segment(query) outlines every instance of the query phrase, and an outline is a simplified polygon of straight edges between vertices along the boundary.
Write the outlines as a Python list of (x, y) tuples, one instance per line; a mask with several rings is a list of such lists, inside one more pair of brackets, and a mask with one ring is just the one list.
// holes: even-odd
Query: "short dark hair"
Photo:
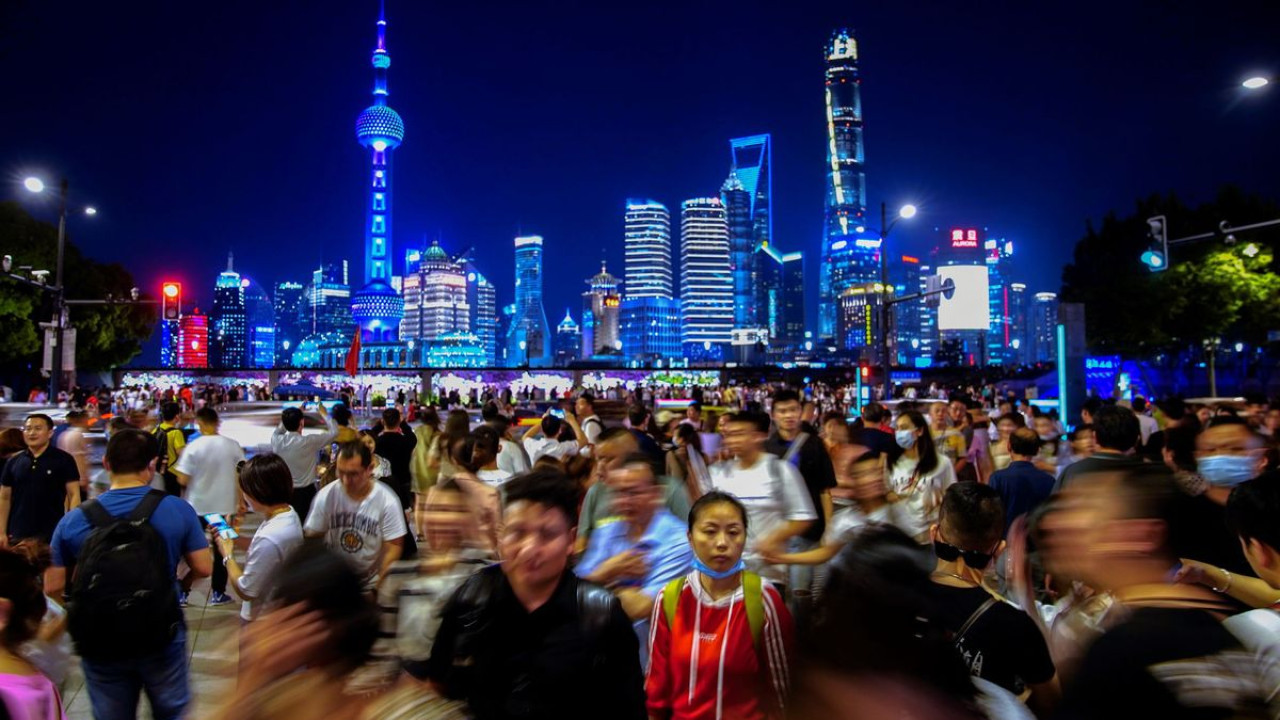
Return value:
[(284, 409), (281, 414), (281, 423), (286, 431), (293, 432), (300, 430), (303, 419), (303, 414), (302, 410), (296, 407), (290, 407)]
[(157, 446), (155, 438), (143, 431), (131, 428), (114, 432), (107, 444), (104, 458), (112, 475), (126, 475), (139, 473), (146, 469), (157, 457)]
[(648, 454), (641, 451), (636, 451), (627, 454), (615, 468), (623, 468), (633, 465), (643, 465), (649, 470), (653, 482), (657, 484), (659, 470), (652, 457)]
[(1095, 431), (1092, 424), (1085, 423), (1075, 427), (1075, 428), (1068, 433), (1068, 440), (1073, 442), (1079, 440), (1084, 433), (1094, 433)]
[(647, 407), (637, 404), (633, 404), (628, 409), (628, 419), (632, 428), (643, 431), (647, 429), (645, 426), (650, 413)]
[(21, 645), (35, 636), (39, 629), (41, 621), (47, 609), (47, 602), (41, 589), (36, 568), (28, 557), (20, 552), (10, 549), (0, 550), (0, 596), (10, 600), (11, 606), (8, 621), (0, 636), (6, 649), (16, 653)]
[(713, 490), (702, 495), (691, 507), (688, 517), (688, 531), (692, 531), (700, 514), (708, 507), (718, 504), (728, 504), (736, 508), (741, 518), (744, 532), (748, 529), (748, 514), (744, 504), (734, 495), (718, 490)]
[(373, 453), (361, 440), (352, 440), (340, 444), (338, 454), (335, 462), (344, 459), (360, 458), (362, 467), (369, 468), (373, 462)]
[(1026, 419), (1021, 413), (1013, 412), (1009, 412), (1000, 416), (996, 421), (997, 425), (1006, 420), (1014, 423), (1017, 428), (1026, 427)]
[(543, 435), (549, 439), (554, 439), (558, 437), (563, 423), (559, 418), (551, 415), (547, 415), (541, 419), (541, 428)]
[(34, 413), (27, 416), (25, 420), (33, 420), (31, 419), (39, 420), (45, 423), (47, 429), (51, 430), (55, 427), (52, 419), (49, 415), (41, 413)]
[(161, 410), (161, 419), (166, 422), (171, 421), (178, 417), (181, 412), (181, 408), (179, 404), (175, 402), (163, 403)]
[[(1109, 502), (1115, 502), (1121, 519), (1161, 520), (1166, 524), (1166, 533), (1159, 553), (1163, 556), (1189, 555), (1202, 548), (1191, 547), (1175, 548), (1180, 539), (1174, 527), (1180, 517), (1186, 496), (1178, 487), (1170, 470), (1163, 465), (1148, 463), (1128, 468), (1123, 477), (1116, 477), (1108, 479)], [(1094, 477), (1107, 478), (1105, 474), (1098, 474)]]
[(482, 449), (496, 457), (500, 450), (500, 436), (497, 430), (486, 425), (481, 425), (472, 431), (471, 436), (474, 441), (474, 447), (477, 449)]
[(69, 422), (76, 420), (86, 419), (89, 415), (83, 410), (71, 410), (65, 414), (65, 420)]
[(696, 410), (700, 412), (703, 406), (701, 402), (696, 401), (692, 401), (686, 406), (686, 410), (691, 409)]
[(436, 409), (430, 406), (425, 406), (418, 409), (418, 418), (421, 426), (429, 427), (435, 430), (439, 430), (440, 420), (439, 415)]
[(1034, 430), (1024, 427), (1018, 427), (1011, 434), (1009, 440), (1009, 449), (1011, 453), (1022, 456), (1033, 457), (1038, 454), (1041, 440)]
[(220, 421), (218, 413), (211, 407), (204, 407), (196, 411), (195, 417), (198, 422), (208, 425), (218, 425)]
[(1186, 471), (1193, 472), (1197, 469), (1196, 450), (1197, 439), (1201, 431), (1198, 423), (1181, 423), (1164, 430), (1164, 449), (1169, 451), (1172, 455), (1173, 461), (1178, 468)]
[(1227, 521), (1233, 532), (1245, 541), (1254, 540), (1280, 551), (1280, 525), (1276, 520), (1280, 515), (1280, 474), (1273, 472), (1242, 483), (1232, 490), (1226, 506)]
[(597, 447), (602, 444), (625, 438), (634, 443), (638, 443), (634, 436), (627, 428), (619, 427), (607, 427), (597, 437), (595, 444)]
[(1146, 399), (1140, 396), (1138, 396), (1132, 399), (1132, 408), (1134, 412), (1139, 413), (1144, 412), (1147, 408), (1147, 403)]
[(1133, 449), (1140, 436), (1140, 426), (1136, 415), (1130, 409), (1115, 405), (1106, 405), (1093, 414), (1093, 421), (1097, 443), (1100, 447), (1123, 452)]
[(266, 505), (277, 505), (290, 502), (292, 494), (292, 478), (290, 469), (281, 456), (272, 453), (263, 453), (248, 459), (240, 469), (238, 483), (243, 493)]
[(777, 390), (773, 397), (772, 407), (776, 408), (780, 404), (793, 401), (799, 403), (803, 406), (803, 401), (800, 395), (797, 391), (787, 388)]
[(1157, 405), (1168, 419), (1174, 421), (1180, 421), (1187, 415), (1187, 408), (1185, 403), (1182, 399), (1175, 397), (1171, 397), (1157, 403)]
[(500, 416), (501, 414), (497, 405), (493, 400), (484, 403), (481, 409), (481, 417), (483, 421), (488, 422), (493, 420)]
[(592, 393), (583, 391), (579, 396), (578, 399), (587, 403), (592, 409), (594, 412), (595, 406), (595, 398)]
[(579, 495), (578, 489), (562, 470), (543, 466), (538, 466), (513, 478), (503, 485), (503, 510), (520, 501), (535, 503), (560, 510), (564, 515), (569, 528), (576, 526)]
[(674, 436), (681, 438), (687, 445), (696, 449), (700, 455), (703, 453), (703, 449), (701, 436), (691, 423), (679, 423), (675, 430)]
[(945, 491), (940, 510), (939, 522), (946, 532), (946, 540), (960, 548), (968, 550), (987, 551), (1002, 538), (1004, 529), (1004, 508), (998, 491), (988, 485), (974, 482), (960, 482), (952, 485)]
[(846, 423), (846, 417), (843, 412), (834, 410), (823, 413), (820, 419), (820, 425), (824, 426), (830, 422), (835, 422)]
[(878, 403), (872, 402), (863, 407), (862, 416), (867, 423), (879, 425), (883, 420), (885, 416), (885, 408)]
[(399, 426), (401, 422), (401, 412), (396, 408), (387, 408), (382, 411), (381, 417), (385, 428), (395, 428)]
[(340, 402), (334, 406), (330, 412), (331, 418), (340, 426), (347, 426), (352, 417), (352, 412), (348, 406)]
[(771, 424), (771, 418), (767, 415), (761, 412), (745, 411), (740, 412), (728, 414), (720, 421), (723, 423), (742, 423), (751, 424), (757, 432), (768, 434)]
[(1237, 415), (1216, 415), (1211, 417), (1206, 423), (1204, 427), (1205, 430), (1218, 427), (1237, 426), (1242, 427), (1252, 432), (1248, 425), (1247, 420)]
[(1094, 396), (1090, 396), (1081, 404), (1081, 412), (1087, 412), (1096, 420), (1096, 416), (1100, 409), (1102, 409), (1103, 405), (1100, 399)]
[(339, 667), (356, 668), (367, 660), (379, 633), (380, 612), (363, 588), (363, 582), (350, 563), (338, 553), (328, 548), (322, 539), (306, 539), (278, 567), (268, 598), (269, 604), (283, 606), (306, 604), (308, 610), (319, 612), (325, 621), (327, 646), (334, 648), (332, 655)]

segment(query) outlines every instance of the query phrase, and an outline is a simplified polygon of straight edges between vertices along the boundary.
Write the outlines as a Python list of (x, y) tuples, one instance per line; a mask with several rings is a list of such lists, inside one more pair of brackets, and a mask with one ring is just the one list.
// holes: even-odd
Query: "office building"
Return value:
[(159, 321), (161, 337), (160, 348), (160, 368), (171, 368), (178, 367), (178, 354), (181, 330), (180, 319), (167, 320), (162, 318)]
[(722, 360), (730, 339), (733, 322), (733, 285), (730, 264), (729, 234), (724, 205), (720, 198), (696, 198), (682, 202), (681, 239), (681, 337), (685, 358), (709, 362)]
[(311, 281), (304, 290), (304, 299), (299, 309), (300, 315), (299, 320), (303, 337), (334, 334), (347, 337), (349, 343), (353, 325), (347, 260), (339, 264), (330, 263), (322, 266), (313, 272)]
[(1031, 353), (1031, 345), (1029, 341), (1028, 324), (1028, 299), (1027, 286), (1022, 283), (1010, 282), (1009, 287), (1009, 301), (1011, 362), (1015, 365), (1027, 365)]
[(209, 316), (202, 314), (197, 307), (192, 313), (184, 315), (180, 321), (179, 342), (177, 348), (177, 367), (185, 369), (204, 369), (209, 367)]
[(781, 304), (780, 323), (776, 332), (771, 333), (773, 338), (789, 345), (798, 345), (803, 341), (805, 330), (805, 257), (803, 252), (792, 252), (781, 255), (781, 286), (780, 290)]
[(1032, 361), (1040, 363), (1054, 363), (1057, 358), (1057, 332), (1059, 301), (1056, 293), (1042, 292), (1034, 295), (1031, 311), (1031, 326), (1034, 344)]
[[(865, 283), (846, 288), (838, 300), (837, 309), (837, 330), (835, 339), (838, 352), (854, 360), (865, 360), (878, 363), (882, 320), (881, 306), (885, 295), (878, 283)], [(895, 353), (892, 331), (890, 337), (890, 358)]]
[(246, 326), (247, 335), (243, 368), (274, 368), (276, 356), (275, 313), (271, 299), (262, 286), (250, 278), (243, 277)]
[(404, 317), (400, 323), (399, 336), (401, 340), (432, 341), (446, 334), (471, 333), (471, 310), (467, 300), (468, 291), (466, 275), (460, 264), (453, 260), (437, 242), (433, 243), (421, 256), (418, 266), (403, 277)]
[(766, 309), (757, 304), (762, 295), (752, 279), (758, 271), (753, 265), (757, 260), (756, 250), (774, 245), (771, 206), (772, 181), (771, 136), (766, 134), (730, 139), (731, 171), (721, 189), (721, 199), (725, 208), (730, 238), (730, 259), (734, 297), (734, 328), (745, 329), (761, 328), (767, 326)]
[(292, 352), (309, 331), (309, 326), (305, 330), (300, 319), (307, 314), (303, 312), (305, 287), (299, 283), (286, 281), (275, 284), (272, 299), (275, 329), (276, 364), (280, 366), (289, 366), (292, 361)]
[(672, 298), (674, 294), (674, 276), (672, 266), (671, 233), (669, 212), (664, 205), (654, 200), (627, 199), (624, 219), (624, 251), (625, 255), (624, 272), (626, 298)]
[(857, 40), (848, 29), (840, 29), (833, 34), (825, 49), (826, 66), (825, 97), (827, 140), (825, 173), (827, 190), (823, 250), (819, 275), (819, 336), (832, 338), (836, 330), (837, 300), (849, 286), (880, 280), (877, 257), (879, 243), (863, 236), (866, 231), (866, 195), (864, 165), (863, 126)]
[(219, 275), (216, 281), (210, 318), (209, 361), (213, 368), (244, 368), (247, 349), (247, 328), (244, 287), (241, 276), (233, 269), (233, 255), (229, 252), (226, 270)]
[(621, 301), (618, 289), (618, 279), (608, 273), (605, 265), (602, 261), (600, 273), (587, 280), (590, 289), (582, 295), (583, 303), (581, 332), (582, 336), (582, 358), (587, 359), (601, 355), (618, 355), (621, 351), (619, 328), (619, 313)]
[(543, 304), (543, 238), (539, 236), (524, 236), (515, 238), (515, 312), (506, 340), (507, 362), (538, 367), (550, 366), (552, 352), (550, 331)]
[(680, 312), (680, 302), (672, 298), (647, 297), (623, 300), (620, 310), (620, 331), (623, 355), (628, 360), (651, 366), (665, 364), (682, 356)]
[(466, 301), (469, 307), (471, 332), (479, 338), (486, 367), (491, 367), (497, 364), (499, 330), (498, 325), (496, 289), (470, 258), (461, 259), (461, 265), (467, 281), (467, 290)]
[(566, 308), (566, 313), (564, 318), (557, 327), (554, 343), (554, 366), (559, 367), (567, 367), (581, 356), (582, 350), (582, 335), (579, 324), (572, 318), (570, 310)]

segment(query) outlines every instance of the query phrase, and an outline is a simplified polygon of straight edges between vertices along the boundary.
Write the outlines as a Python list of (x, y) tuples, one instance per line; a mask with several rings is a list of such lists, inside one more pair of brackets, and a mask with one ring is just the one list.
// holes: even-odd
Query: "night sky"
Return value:
[[(1171, 190), (1196, 203), (1227, 182), (1280, 198), (1280, 87), (1245, 97), (1238, 82), (1251, 74), (1280, 72), (1280, 2), (1083, 2), (1059, 3), (681, 1), (468, 3), (388, 0), (391, 104), (406, 120), (406, 140), (395, 156), (395, 251), (437, 237), (453, 253), (472, 245), (505, 304), (513, 296), (512, 239), (518, 232), (546, 237), (546, 311), (553, 326), (570, 306), (578, 317), (585, 278), (597, 271), (603, 250), (615, 275), (622, 276), (622, 214), (625, 197), (653, 197), (671, 207), (676, 234), (681, 199), (716, 194), (728, 170), (730, 137), (766, 132), (773, 134), (775, 244), (807, 252), (813, 318), (825, 189), (824, 44), (834, 27), (851, 26), (860, 43), (869, 202), (918, 203), (922, 214), (896, 228), (891, 246), (922, 253), (950, 226), (981, 226), (1018, 244), (1020, 273), (1034, 291), (1058, 289), (1060, 271), (1089, 218), (1131, 210), (1137, 197)], [(370, 101), (377, 2), (9, 2), (0, 9), (0, 61), (6, 96), (0, 118), (0, 161), (10, 181), (0, 198), (20, 198), (41, 217), (54, 217), (15, 182), (29, 172), (68, 176), (75, 202), (96, 204), (98, 218), (73, 220), (70, 236), (93, 257), (123, 262), (153, 292), (166, 278), (184, 281), (187, 297), (206, 307), (230, 249), (239, 270), (264, 283), (303, 281), (320, 260), (351, 259), (354, 285), (360, 285), (367, 154), (354, 140), (354, 118)], [(1175, 237), (1210, 228), (1172, 228)]]

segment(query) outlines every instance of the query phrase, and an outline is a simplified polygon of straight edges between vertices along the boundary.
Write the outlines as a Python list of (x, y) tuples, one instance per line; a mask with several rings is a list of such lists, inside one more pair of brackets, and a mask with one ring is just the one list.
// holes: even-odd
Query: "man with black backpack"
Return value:
[(52, 564), (45, 576), (45, 593), (61, 603), (69, 576), (72, 582), (67, 596), (68, 628), (80, 656), (95, 720), (136, 719), (140, 692), (145, 688), (156, 720), (180, 719), (190, 702), (186, 623), (178, 604), (176, 564), (183, 559), (195, 575), (203, 577), (212, 573), (212, 557), (199, 519), (190, 504), (149, 487), (155, 473), (156, 453), (154, 437), (138, 429), (116, 431), (108, 443), (103, 463), (112, 480), (109, 491), (69, 512), (56, 527), (51, 545)]
[(182, 486), (172, 468), (176, 465), (186, 445), (186, 436), (178, 425), (178, 419), (182, 409), (177, 403), (167, 402), (161, 408), (161, 423), (155, 427), (152, 433), (155, 450), (156, 464), (156, 472), (163, 480), (163, 488), (168, 494), (180, 497), (182, 493)]

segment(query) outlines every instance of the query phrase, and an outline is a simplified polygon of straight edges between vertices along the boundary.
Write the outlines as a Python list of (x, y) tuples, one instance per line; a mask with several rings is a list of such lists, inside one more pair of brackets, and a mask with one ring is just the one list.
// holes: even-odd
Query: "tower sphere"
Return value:
[(358, 141), (365, 147), (371, 146), (376, 142), (381, 141), (385, 143), (385, 147), (396, 148), (404, 138), (404, 124), (399, 114), (390, 107), (379, 105), (373, 105), (361, 112), (356, 121), (356, 133)]

